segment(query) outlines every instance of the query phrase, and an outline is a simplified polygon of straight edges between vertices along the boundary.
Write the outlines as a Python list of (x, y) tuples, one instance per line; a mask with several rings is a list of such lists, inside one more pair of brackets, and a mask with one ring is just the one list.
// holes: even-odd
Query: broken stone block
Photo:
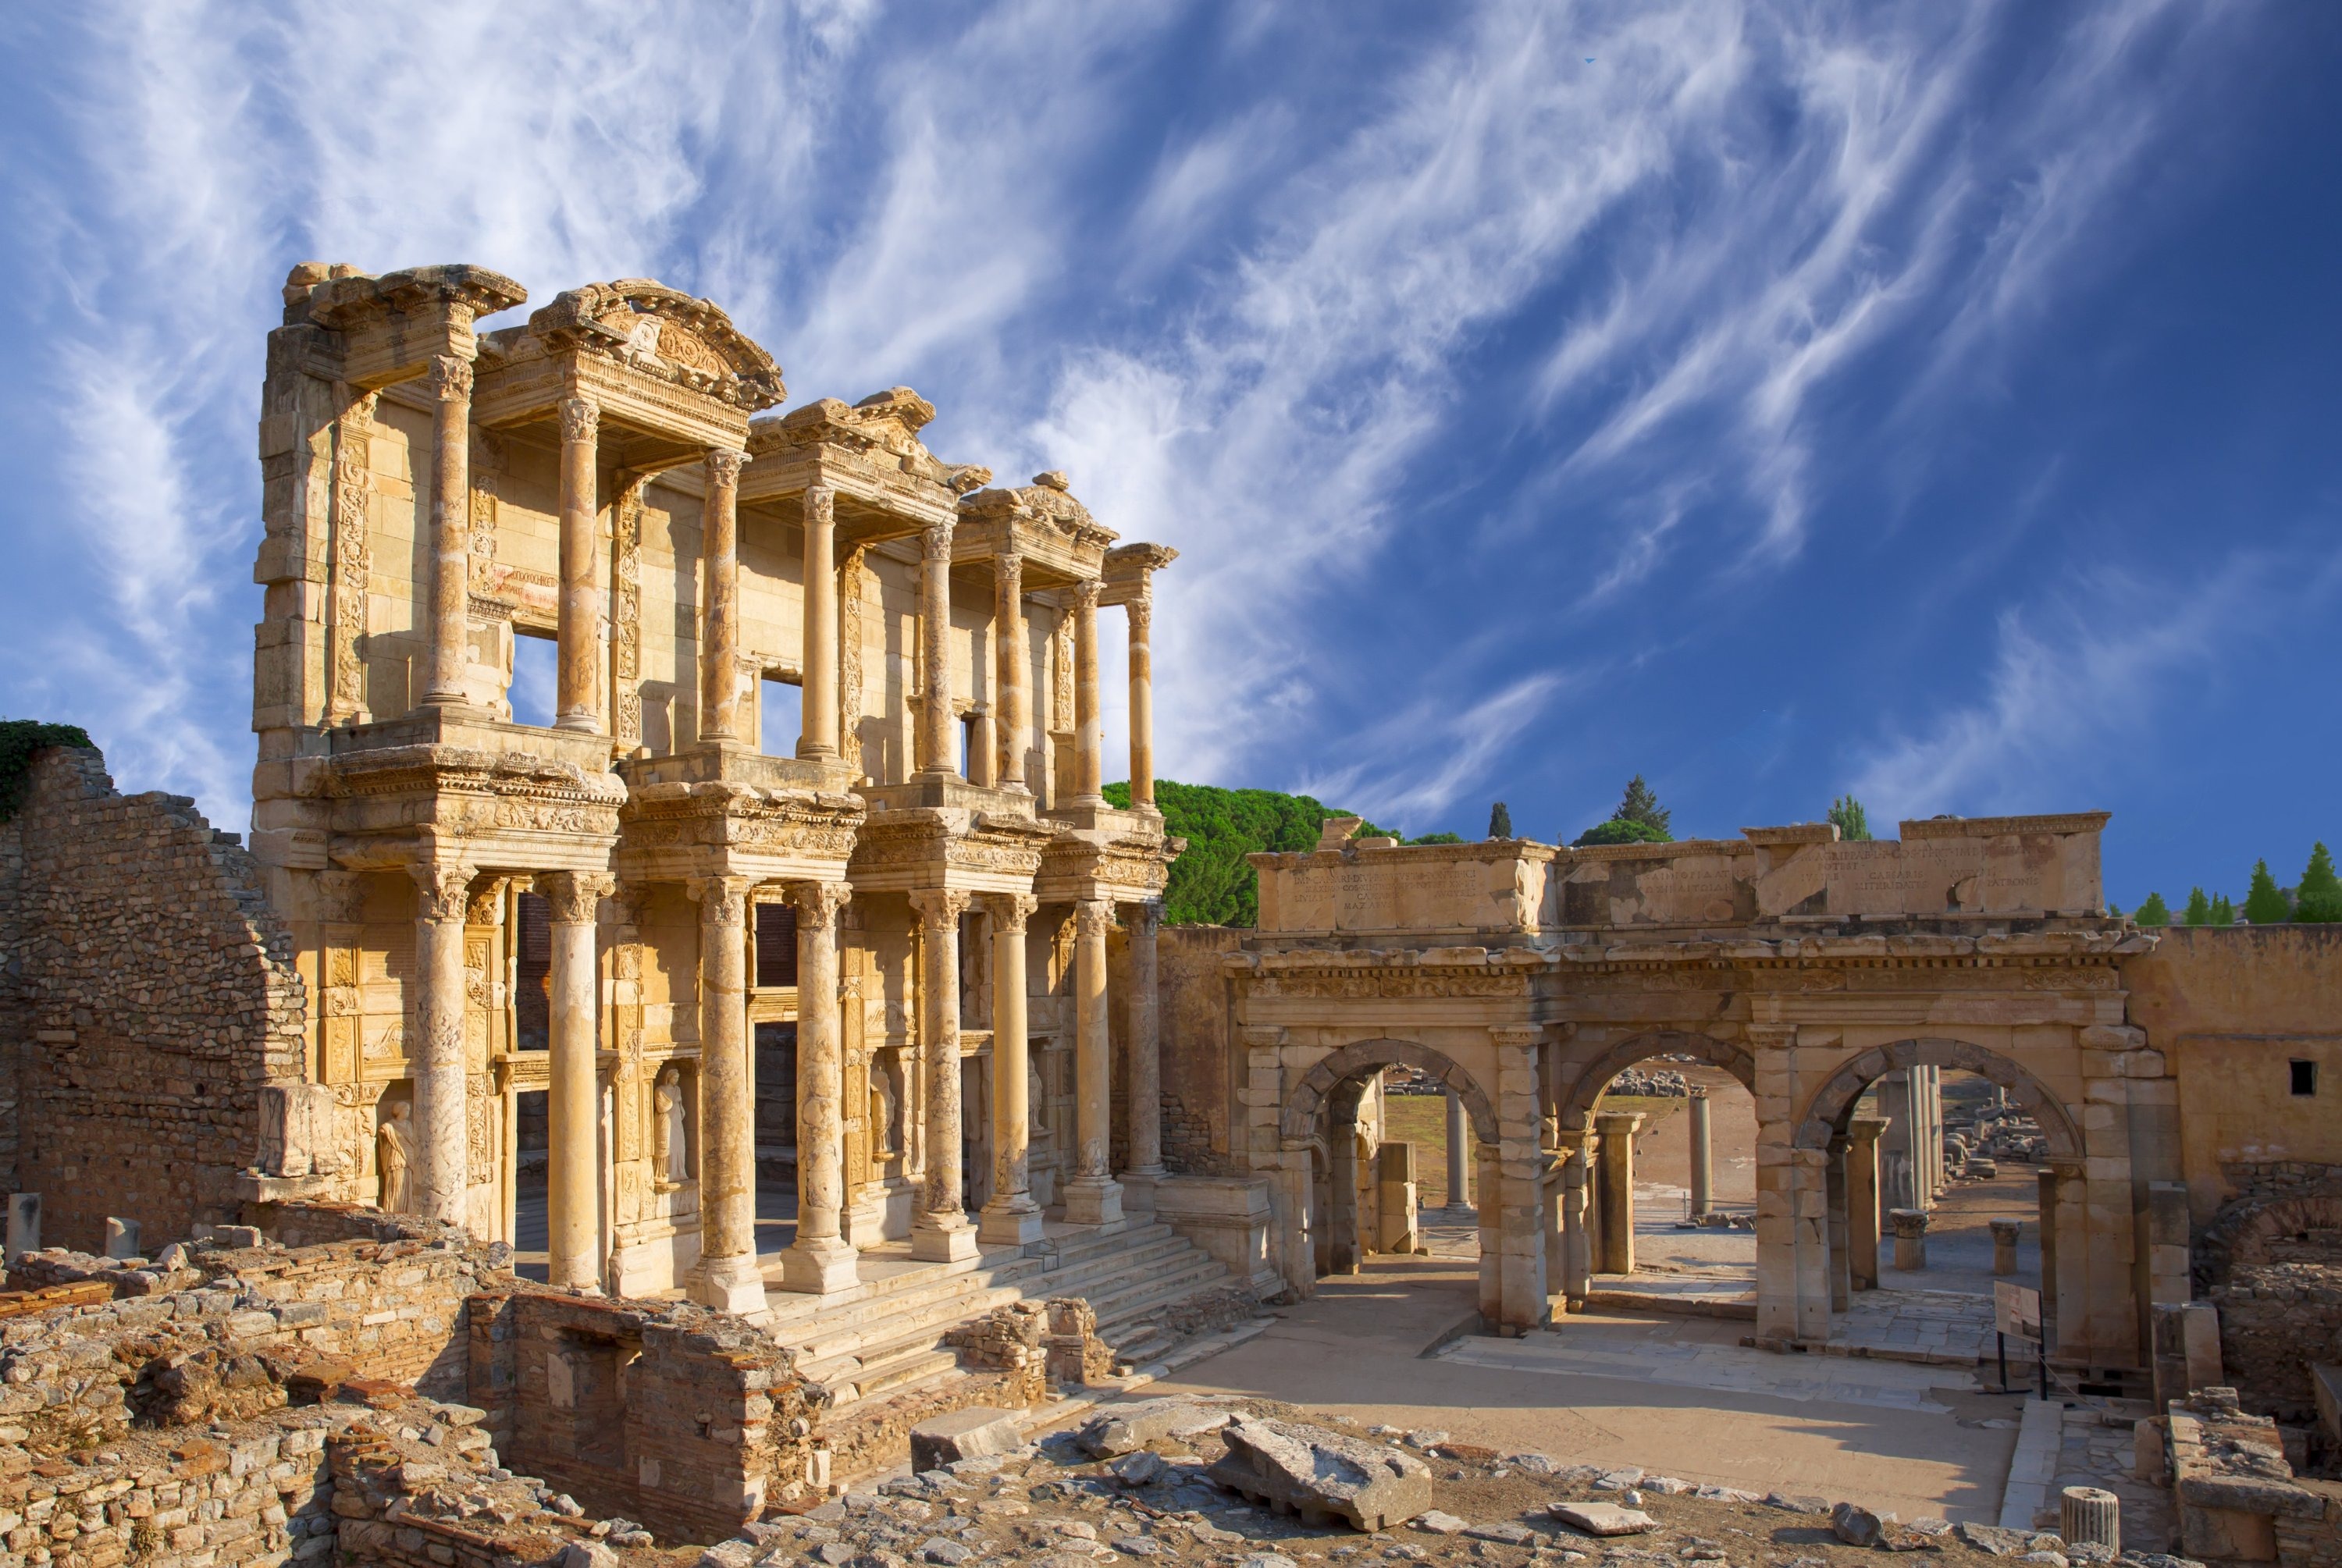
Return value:
[(1206, 1472), (1209, 1480), (1282, 1511), (1296, 1512), (1310, 1523), (1338, 1516), (1358, 1530), (1372, 1532), (1417, 1516), (1431, 1506), (1431, 1473), (1423, 1461), (1399, 1451), (1315, 1427), (1254, 1418), (1237, 1418), (1225, 1429), (1228, 1452)]
[(1498, 1522), (1494, 1523), (1468, 1525), (1463, 1533), (1466, 1537), (1503, 1544), (1526, 1547), (1535, 1545), (1537, 1538), (1535, 1532), (1521, 1524), (1511, 1522)]
[(1897, 1522), (1893, 1513), (1882, 1514), (1850, 1502), (1841, 1501), (1833, 1507), (1831, 1514), (1831, 1529), (1837, 1539), (1850, 1545), (1868, 1547), (1879, 1544), (1887, 1533), (1887, 1526)]
[(1468, 1528), (1467, 1521), (1436, 1509), (1425, 1513), (1414, 1522), (1416, 1529), (1433, 1533), (1446, 1535), (1461, 1533)]
[(1646, 1533), (1657, 1527), (1657, 1520), (1641, 1511), (1605, 1503), (1557, 1503), (1549, 1510), (1554, 1518), (1586, 1534), (1604, 1537)]
[(1767, 1494), (1763, 1500), (1767, 1505), (1801, 1514), (1822, 1514), (1831, 1513), (1831, 1504), (1827, 1499), (1808, 1494), (1790, 1494), (1776, 1491)]
[(1151, 1442), (1176, 1434), (1181, 1429), (1192, 1427), (1199, 1433), (1211, 1428), (1201, 1423), (1208, 1413), (1191, 1399), (1159, 1398), (1117, 1406), (1088, 1421), (1078, 1432), (1077, 1442), (1094, 1456), (1108, 1458), (1137, 1451)]
[(1145, 1485), (1161, 1477), (1167, 1468), (1161, 1457), (1151, 1451), (1141, 1450), (1121, 1456), (1109, 1466), (1114, 1474), (1126, 1484), (1136, 1486)]
[(109, 1216), (105, 1224), (105, 1255), (109, 1258), (120, 1260), (144, 1256), (140, 1249), (140, 1221)]
[(1977, 1523), (1963, 1523), (1954, 1526), (1954, 1533), (1962, 1543), (1975, 1549), (1994, 1556), (2021, 1556), (2030, 1549), (2030, 1532)]
[(1024, 1435), (1016, 1414), (995, 1407), (977, 1406), (934, 1417), (912, 1426), (910, 1436), (912, 1468), (922, 1475), (958, 1461), (1006, 1453), (1024, 1445)]

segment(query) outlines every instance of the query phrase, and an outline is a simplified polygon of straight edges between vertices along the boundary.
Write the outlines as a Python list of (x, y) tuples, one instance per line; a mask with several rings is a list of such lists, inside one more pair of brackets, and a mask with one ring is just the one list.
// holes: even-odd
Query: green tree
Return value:
[(1415, 837), (1405, 842), (1411, 845), (1460, 844), (1466, 842), (1459, 834), (1450, 832), (1439, 832)]
[(2182, 924), (2194, 927), (2208, 925), (2211, 922), (2211, 902), (2201, 886), (2192, 887), (2182, 915)]
[(2321, 841), (2314, 844), (2312, 855), (2295, 892), (2294, 919), (2307, 923), (2342, 923), (2342, 878), (2338, 878), (2327, 846)]
[(2141, 927), (2161, 927), (2169, 925), (2171, 917), (2167, 905), (2159, 892), (2150, 892), (2146, 900), (2139, 907), (2134, 917)]
[(2247, 898), (2241, 911), (2244, 919), (2254, 925), (2281, 924), (2290, 919), (2292, 911), (2284, 894), (2277, 886), (2266, 863), (2266, 859), (2257, 861)]
[(1640, 774), (1632, 777), (1624, 793), (1621, 804), (1614, 813), (1612, 820), (1642, 823), (1670, 835), (1670, 811), (1659, 805), (1656, 796)]
[(0, 720), (0, 823), (11, 819), (21, 805), (29, 783), (32, 762), (37, 752), (51, 745), (95, 749), (86, 733), (77, 726), (25, 720)]
[(2232, 901), (2225, 894), (2213, 896), (2212, 900), (2210, 924), (2215, 926), (2232, 926), (2236, 920), (2236, 910)]
[[(1165, 918), (1172, 924), (1205, 924), (1250, 927), (1258, 924), (1257, 874), (1244, 857), (1259, 851), (1297, 852), (1316, 847), (1324, 818), (1351, 814), (1331, 810), (1312, 797), (1258, 789), (1230, 789), (1159, 780), (1156, 803), (1164, 814), (1166, 834), (1187, 839), (1187, 848), (1171, 867), (1165, 896)], [(1126, 782), (1106, 784), (1104, 793), (1112, 804), (1128, 810), (1129, 792)]]
[(1491, 840), (1510, 839), (1515, 835), (1507, 804), (1498, 800), (1492, 806), (1486, 837)]
[(2107, 918), (2119, 920), (2124, 917), (2119, 905), (2109, 900), (2106, 906), (2106, 914)]
[(1873, 836), (1867, 825), (1866, 811), (1862, 804), (1849, 794), (1835, 799), (1826, 820), (1838, 826), (1841, 840), (1847, 842), (1869, 842)]

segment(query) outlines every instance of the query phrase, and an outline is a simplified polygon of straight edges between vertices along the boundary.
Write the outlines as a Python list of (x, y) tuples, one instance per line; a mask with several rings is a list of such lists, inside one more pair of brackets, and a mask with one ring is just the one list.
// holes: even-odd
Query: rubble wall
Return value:
[(179, 795), (116, 794), (96, 751), (55, 746), (36, 754), (25, 805), (13, 823), (16, 860), (0, 864), (0, 899), (14, 871), (14, 896), (0, 912), (16, 1006), (0, 1012), (0, 1052), (15, 1067), (15, 1190), (42, 1193), (45, 1243), (99, 1251), (109, 1214), (138, 1219), (149, 1250), (189, 1233), (195, 1223), (236, 1219), (235, 1174), (255, 1161), (261, 1089), (304, 1079), (305, 995), (287, 935), (266, 907), (258, 864)]
[(547, 1480), (667, 1534), (715, 1541), (760, 1516), (766, 1505), (801, 1496), (814, 1450), (816, 1423), (827, 1394), (795, 1374), (791, 1353), (735, 1319), (685, 1303), (619, 1303), (596, 1298), (509, 1291), (482, 1293), (467, 1308), (471, 1403), (487, 1412), (485, 1424), (507, 1467)]
[(1211, 926), (1164, 926), (1159, 933), (1157, 984), (1163, 1114), (1162, 1136), (1165, 1163), (1173, 1174), (1239, 1177), (1251, 1174), (1244, 1151), (1231, 1147), (1231, 1133), (1246, 1064), (1231, 1034), (1232, 997), (1219, 964), (1223, 954), (1236, 950), (1246, 934), (1232, 928)]

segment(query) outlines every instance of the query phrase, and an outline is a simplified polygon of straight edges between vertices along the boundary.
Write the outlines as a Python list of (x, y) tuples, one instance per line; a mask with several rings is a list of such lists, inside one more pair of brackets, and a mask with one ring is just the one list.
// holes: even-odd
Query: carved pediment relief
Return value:
[(786, 395), (780, 370), (767, 352), (736, 328), (722, 307), (647, 279), (623, 279), (565, 291), (534, 315), (520, 332), (496, 335), (485, 346), (489, 356), (520, 356), (537, 345), (549, 351), (590, 353), (752, 412), (775, 405)]

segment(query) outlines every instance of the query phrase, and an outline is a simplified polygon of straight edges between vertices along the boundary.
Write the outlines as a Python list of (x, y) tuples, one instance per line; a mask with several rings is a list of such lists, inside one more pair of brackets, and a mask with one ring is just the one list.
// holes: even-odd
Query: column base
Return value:
[(1107, 1176), (1076, 1177), (1066, 1185), (1064, 1194), (1066, 1218), (1068, 1223), (1089, 1225), (1121, 1224), (1124, 1219), (1121, 1184)]
[(1127, 1213), (1152, 1215), (1156, 1209), (1156, 1190), (1157, 1183), (1165, 1179), (1167, 1174), (1161, 1166), (1125, 1172), (1120, 1178), (1123, 1193), (1123, 1207)]
[(704, 1305), (759, 1320), (768, 1315), (764, 1279), (753, 1256), (706, 1261), (687, 1290), (688, 1298)]
[(821, 1294), (836, 1293), (859, 1284), (856, 1250), (838, 1237), (815, 1240), (800, 1239), (781, 1253), (782, 1288), (789, 1292)]
[(996, 1199), (986, 1204), (978, 1215), (977, 1240), (986, 1245), (1022, 1245), (1041, 1240), (1044, 1234), (1044, 1216), (1028, 1193), (1007, 1199)]
[(977, 1232), (962, 1213), (955, 1211), (947, 1215), (920, 1214), (916, 1218), (910, 1239), (911, 1254), (916, 1261), (936, 1263), (949, 1263), (970, 1260), (977, 1256)]

